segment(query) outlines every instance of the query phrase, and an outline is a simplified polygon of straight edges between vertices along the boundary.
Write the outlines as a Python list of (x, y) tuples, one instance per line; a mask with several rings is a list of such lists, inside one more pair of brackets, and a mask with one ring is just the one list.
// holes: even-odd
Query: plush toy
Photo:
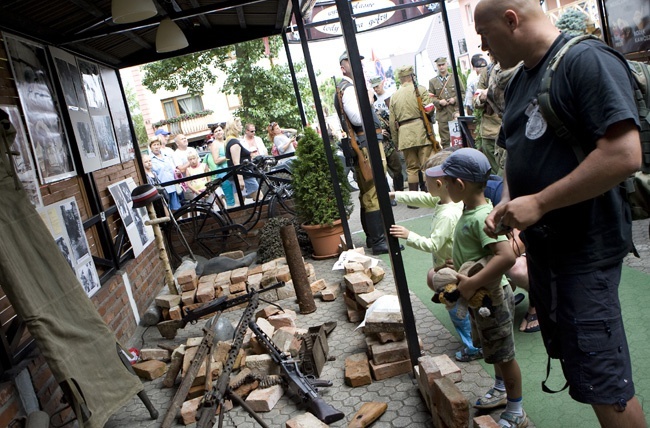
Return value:
[(436, 303), (444, 303), (450, 310), (456, 303), (457, 307), (456, 315), (462, 319), (466, 317), (468, 306), (478, 310), (479, 315), (486, 317), (492, 316), (494, 306), (502, 303), (504, 299), (503, 290), (499, 281), (480, 288), (469, 301), (463, 298), (457, 288), (458, 281), (457, 276), (458, 273), (470, 277), (479, 272), (487, 263), (491, 257), (487, 257), (475, 262), (467, 262), (462, 265), (457, 274), (453, 269), (447, 268), (440, 269), (433, 277), (433, 288), (435, 293), (431, 300)]

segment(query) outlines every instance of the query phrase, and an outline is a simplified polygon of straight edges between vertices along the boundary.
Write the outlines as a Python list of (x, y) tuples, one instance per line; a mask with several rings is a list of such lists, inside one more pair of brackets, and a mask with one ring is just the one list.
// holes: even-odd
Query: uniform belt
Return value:
[(402, 121), (398, 121), (398, 125), (401, 126), (405, 124), (410, 123), (417, 120), (422, 120), (422, 118), (420, 117), (415, 117), (417, 118), (413, 118)]
[[(376, 134), (382, 134), (383, 131), (382, 128), (376, 128), (375, 130)], [(363, 131), (358, 131), (360, 132), (355, 132), (355, 134), (361, 136), (361, 135), (365, 135), (365, 132)]]

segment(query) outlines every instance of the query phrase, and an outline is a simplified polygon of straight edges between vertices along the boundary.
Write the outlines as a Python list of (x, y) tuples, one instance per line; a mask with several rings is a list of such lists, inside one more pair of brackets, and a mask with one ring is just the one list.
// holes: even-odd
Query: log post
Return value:
[(151, 221), (146, 224), (152, 225), (154, 233), (156, 246), (159, 251), (159, 257), (165, 270), (165, 282), (171, 294), (177, 295), (179, 294), (174, 281), (172, 268), (169, 261), (162, 234), (159, 224), (162, 221), (159, 221), (152, 203), (147, 203), (147, 210)]
[(301, 314), (308, 314), (313, 312), (317, 309), (308, 279), (294, 227), (293, 225), (287, 225), (280, 228), (280, 234), (287, 262), (296, 294)]

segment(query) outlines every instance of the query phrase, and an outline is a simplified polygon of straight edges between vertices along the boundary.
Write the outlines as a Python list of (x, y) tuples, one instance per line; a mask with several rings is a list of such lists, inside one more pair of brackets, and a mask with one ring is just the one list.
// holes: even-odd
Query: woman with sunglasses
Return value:
[(268, 151), (260, 137), (256, 136), (256, 126), (251, 123), (247, 123), (244, 128), (245, 133), (244, 134), (243, 142), (245, 147), (251, 152), (251, 157), (254, 158), (258, 156), (268, 156)]

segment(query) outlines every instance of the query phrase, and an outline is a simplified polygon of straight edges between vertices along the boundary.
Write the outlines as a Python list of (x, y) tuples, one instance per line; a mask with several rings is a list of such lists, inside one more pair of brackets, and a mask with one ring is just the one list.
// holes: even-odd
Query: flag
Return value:
[(386, 75), (380, 60), (379, 59), (374, 52), (374, 48), (371, 51), (371, 58), (374, 64), (375, 70), (375, 74), (379, 76), (384, 80), (386, 79)]

